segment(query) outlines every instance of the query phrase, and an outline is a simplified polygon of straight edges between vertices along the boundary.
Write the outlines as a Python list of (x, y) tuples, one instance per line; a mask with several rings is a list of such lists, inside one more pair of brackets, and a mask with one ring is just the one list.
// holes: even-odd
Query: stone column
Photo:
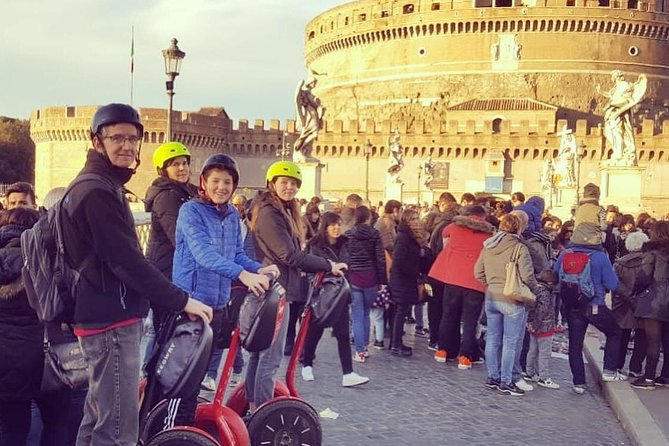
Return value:
[(298, 198), (304, 198), (308, 200), (315, 196), (321, 196), (321, 181), (323, 164), (318, 161), (316, 162), (307, 162), (298, 164), (302, 174), (302, 184), (297, 195)]
[(404, 184), (400, 182), (401, 183), (386, 183), (385, 190), (384, 202), (393, 199), (402, 202), (403, 188)]
[(643, 175), (646, 169), (645, 167), (633, 166), (604, 166), (602, 169), (601, 182), (600, 187), (601, 191), (600, 204), (605, 206), (609, 204), (617, 204), (622, 212), (637, 213), (643, 208), (641, 200)]

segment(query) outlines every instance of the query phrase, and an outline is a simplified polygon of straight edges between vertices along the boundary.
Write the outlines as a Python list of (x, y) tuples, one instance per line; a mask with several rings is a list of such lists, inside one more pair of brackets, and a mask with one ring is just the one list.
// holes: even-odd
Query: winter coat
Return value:
[(539, 273), (542, 271), (551, 269), (553, 265), (552, 252), (550, 245), (550, 238), (547, 236), (539, 232), (533, 232), (524, 236), (524, 243), (528, 248), (532, 261), (535, 274)]
[(555, 298), (549, 287), (539, 282), (539, 291), (536, 295), (537, 300), (535, 305), (528, 310), (528, 330), (535, 335), (554, 333), (555, 328)]
[(541, 291), (535, 277), (531, 257), (528, 249), (522, 241), (519, 236), (501, 231), (483, 242), (483, 249), (473, 269), (475, 278), (487, 288), (486, 297), (495, 300), (516, 303), (520, 302), (504, 295), (504, 290), (506, 279), (506, 266), (511, 260), (512, 253), (517, 245), (521, 245), (518, 261), (518, 271), (522, 282), (527, 285), (535, 296)]
[(133, 175), (133, 170), (113, 166), (109, 160), (92, 148), (88, 153), (86, 163), (80, 174), (93, 173), (105, 177), (108, 181), (87, 181), (76, 184), (63, 200), (63, 239), (67, 261), (74, 267), (81, 265), (86, 258), (91, 259), (74, 291), (76, 301), (74, 318), (78, 329), (102, 329), (116, 323), (146, 316), (150, 300), (153, 305), (176, 311), (183, 310), (187, 301), (187, 295), (168, 280), (145, 257), (140, 248), (132, 215), (122, 187)]
[(8, 404), (1, 401), (16, 400), (30, 400), (39, 394), (43, 368), (43, 329), (35, 313), (29, 305), (21, 277), (22, 258), (19, 237), (24, 228), (12, 224), (0, 228), (0, 404)]
[(396, 236), (396, 222), (392, 216), (388, 215), (385, 215), (379, 219), (373, 227), (380, 233), (383, 249), (391, 254), (392, 252)]
[(173, 279), (175, 284), (198, 300), (216, 309), (224, 309), (229, 301), (232, 282), (245, 270), (255, 274), (262, 265), (245, 255), (241, 233), (241, 221), (237, 209), (228, 203), (219, 207), (197, 198), (184, 204), (179, 211), (176, 230), (176, 246), (173, 269)]
[(347, 247), (349, 272), (367, 271), (372, 270), (376, 272), (377, 284), (387, 284), (387, 278), (385, 257), (380, 232), (368, 225), (364, 224), (355, 226), (344, 234), (347, 239)]
[[(614, 271), (607, 254), (604, 250), (601, 245), (582, 245), (570, 244), (568, 249), (574, 252), (581, 252), (589, 254), (590, 259), (591, 277), (594, 286), (595, 296), (590, 300), (590, 304), (605, 305), (605, 295), (607, 290), (614, 291), (618, 288), (619, 281)], [(565, 250), (561, 252), (553, 267), (553, 269), (558, 276)]]
[(634, 312), (637, 305), (637, 298), (639, 294), (643, 290), (642, 285), (651, 283), (653, 272), (653, 265), (651, 261), (652, 257), (640, 252), (633, 252), (617, 260), (613, 266), (617, 276), (620, 282), (619, 286), (612, 295), (612, 312), (619, 326), (624, 329), (634, 329), (639, 325), (634, 317)]
[(338, 237), (335, 244), (333, 245), (317, 236), (308, 241), (306, 249), (307, 253), (330, 260), (334, 262), (341, 262), (348, 263), (349, 259), (347, 248), (348, 247), (347, 238), (343, 236)]
[(656, 320), (664, 322), (669, 322), (669, 240), (664, 239), (646, 242), (643, 246), (642, 251), (644, 255), (644, 262), (648, 262), (650, 266), (648, 270), (652, 272), (650, 277), (646, 283), (640, 282), (639, 287), (645, 291), (638, 294), (638, 301), (634, 315), (639, 318), (644, 318)]
[(421, 248), (412, 230), (406, 224), (400, 224), (397, 229), (397, 235), (393, 251), (392, 264), (390, 271), (389, 287), (392, 301), (398, 304), (415, 304), (419, 302), (418, 289), (419, 278), (428, 271), (432, 258), (429, 248)]
[(175, 233), (179, 208), (186, 202), (197, 195), (197, 188), (193, 184), (177, 182), (166, 177), (160, 176), (153, 181), (147, 191), (145, 199), (145, 211), (151, 213), (151, 225), (148, 244), (147, 257), (167, 278), (171, 280), (174, 253), (176, 245)]
[(591, 223), (597, 226), (602, 232), (604, 237), (605, 236), (608, 226), (606, 219), (606, 210), (601, 206), (599, 204), (598, 200), (594, 198), (586, 198), (581, 200), (576, 210), (574, 216), (575, 227), (584, 222)]
[(436, 255), (442, 251), (443, 247), (443, 239), (442, 235), (445, 227), (452, 223), (454, 218), (458, 215), (458, 207), (455, 203), (451, 208), (452, 209), (442, 213), (438, 212), (434, 214), (434, 220), (430, 223), (426, 218), (425, 227), (430, 235), (429, 242), (429, 246), (434, 255)]
[(528, 223), (523, 235), (528, 235), (533, 232), (540, 232), (542, 229), (542, 216), (545, 205), (544, 199), (537, 196), (532, 196), (524, 203), (516, 207), (515, 210), (520, 210), (526, 213), (528, 217)]
[(262, 191), (254, 199), (254, 206), (258, 206), (254, 219), (256, 220), (253, 234), (256, 245), (257, 258), (263, 265), (276, 264), (280, 271), (279, 283), (286, 289), (286, 297), (288, 301), (293, 302), (305, 301), (306, 297), (301, 295), (301, 272), (315, 273), (321, 271), (331, 271), (331, 265), (328, 260), (302, 251), (299, 239), (290, 232), (288, 216), (274, 205), (270, 197), (270, 192)]
[(474, 278), (474, 267), (483, 247), (483, 242), (493, 234), (495, 228), (489, 223), (476, 217), (456, 216), (451, 224), (444, 229), (442, 236), (447, 242), (443, 249), (437, 256), (428, 276), (443, 283), (454, 285), (481, 292), (485, 291), (484, 286)]

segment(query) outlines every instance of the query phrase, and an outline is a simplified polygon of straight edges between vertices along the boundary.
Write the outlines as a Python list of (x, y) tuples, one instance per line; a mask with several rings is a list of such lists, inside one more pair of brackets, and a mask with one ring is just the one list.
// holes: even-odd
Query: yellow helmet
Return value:
[(163, 144), (156, 149), (153, 154), (153, 165), (159, 170), (164, 168), (167, 161), (182, 156), (186, 156), (190, 164), (191, 154), (186, 146), (178, 142), (169, 142)]
[(298, 184), (298, 188), (301, 187), (302, 180), (302, 176), (301, 171), (297, 164), (290, 161), (277, 161), (270, 166), (267, 171), (266, 176), (266, 180), (267, 184), (274, 181), (278, 177), (282, 176), (292, 178), (296, 180)]

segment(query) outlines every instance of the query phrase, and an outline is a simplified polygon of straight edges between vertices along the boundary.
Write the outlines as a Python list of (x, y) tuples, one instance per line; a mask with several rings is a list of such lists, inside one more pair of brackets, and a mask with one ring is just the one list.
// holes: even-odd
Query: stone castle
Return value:
[[(601, 165), (612, 155), (602, 133), (602, 111), (606, 100), (595, 92), (597, 84), (610, 88), (610, 71), (620, 68), (630, 80), (644, 73), (649, 80), (645, 99), (634, 109), (638, 163), (641, 168), (641, 204), (661, 215), (669, 210), (665, 192), (669, 185), (669, 0), (482, 0), (444, 2), (420, 0), (359, 0), (331, 9), (312, 20), (306, 27), (306, 63), (319, 79), (314, 91), (326, 109), (325, 122), (311, 153), (322, 162), (322, 195), (326, 198), (343, 198), (350, 193), (368, 194), (372, 204), (384, 199), (390, 133), (398, 129), (404, 151), (403, 196), (406, 201), (430, 201), (442, 191), (508, 194), (518, 189), (530, 194), (543, 193), (540, 179), (543, 161), (557, 156), (562, 127), (573, 129), (582, 159), (578, 166), (579, 184), (602, 181)], [(225, 152), (237, 158), (242, 170), (242, 188), (262, 188), (265, 171), (283, 147), (290, 146), (299, 133), (294, 121), (272, 120), (268, 126), (261, 120), (232, 122), (223, 108), (204, 108), (196, 112), (173, 111), (173, 139), (185, 143), (192, 151), (194, 173), (210, 153)], [(36, 145), (36, 186), (38, 195), (43, 197), (50, 188), (67, 184), (83, 164), (86, 149), (90, 146), (87, 129), (97, 106), (48, 107), (31, 113), (31, 133)], [(153, 151), (165, 138), (167, 114), (166, 109), (139, 108), (145, 127), (141, 167), (129, 187), (141, 197), (155, 175), (150, 159)], [(420, 179), (426, 160), (433, 161), (432, 178), (427, 185)], [(560, 202), (560, 190), (555, 190), (555, 201)]]

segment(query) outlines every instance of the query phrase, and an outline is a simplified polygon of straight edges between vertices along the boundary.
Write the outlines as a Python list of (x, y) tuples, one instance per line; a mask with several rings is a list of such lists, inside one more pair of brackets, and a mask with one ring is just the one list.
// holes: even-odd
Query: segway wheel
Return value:
[(304, 446), (321, 446), (322, 440), (322, 431), (318, 415), (314, 409), (304, 401), (293, 399), (282, 399), (271, 402), (260, 408), (253, 414), (248, 424), (248, 429), (252, 446), (271, 445), (289, 446), (293, 445)]
[[(170, 400), (166, 399), (161, 401), (149, 412), (140, 437), (145, 441), (154, 437), (158, 433), (164, 430), (165, 419), (168, 417), (169, 404)], [(205, 398), (198, 395), (197, 402), (198, 404), (210, 402)]]
[(178, 429), (174, 429), (160, 432), (151, 438), (145, 446), (220, 446), (218, 443), (205, 436), (198, 432)]

